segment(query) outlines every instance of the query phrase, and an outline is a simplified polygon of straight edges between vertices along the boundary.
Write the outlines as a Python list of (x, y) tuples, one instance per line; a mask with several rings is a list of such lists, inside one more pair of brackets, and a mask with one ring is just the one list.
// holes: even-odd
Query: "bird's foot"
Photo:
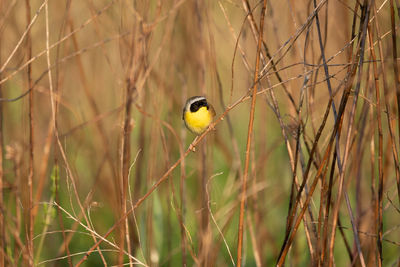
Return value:
[(193, 152), (195, 152), (196, 151), (195, 146), (194, 147), (191, 143), (189, 146), (189, 150)]

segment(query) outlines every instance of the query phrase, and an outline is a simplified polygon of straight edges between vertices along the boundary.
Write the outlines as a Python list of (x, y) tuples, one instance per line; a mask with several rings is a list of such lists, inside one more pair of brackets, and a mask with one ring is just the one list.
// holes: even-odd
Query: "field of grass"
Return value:
[[(0, 3), (0, 266), (305, 266), (400, 266), (400, 135), (399, 10), (400, 0), (288, 0), (284, 1), (224, 0), (219, 1), (171, 0), (132, 1), (116, 0), (31, 0), (9, 0)], [(188, 97), (205, 95), (217, 112), (210, 128), (197, 137), (186, 129), (182, 120), (182, 109)]]

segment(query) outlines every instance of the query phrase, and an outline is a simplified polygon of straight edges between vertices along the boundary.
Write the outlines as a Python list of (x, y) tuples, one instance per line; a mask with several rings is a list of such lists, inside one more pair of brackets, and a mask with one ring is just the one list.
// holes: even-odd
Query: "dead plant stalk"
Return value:
[(254, 73), (254, 83), (252, 91), (252, 98), (249, 123), (248, 130), (246, 150), (246, 154), (243, 176), (241, 197), (240, 204), (239, 219), (238, 234), (237, 257), (237, 266), (241, 267), (243, 244), (244, 218), (246, 197), (247, 181), (248, 177), (248, 173), (250, 158), (250, 150), (251, 146), (253, 129), (255, 109), (257, 88), (258, 88), (258, 80), (259, 74), (260, 60), (261, 46), (263, 38), (264, 20), (267, 2), (268, 1), (264, 0), (262, 10), (261, 8), (260, 27), (260, 31), (258, 40), (256, 62)]

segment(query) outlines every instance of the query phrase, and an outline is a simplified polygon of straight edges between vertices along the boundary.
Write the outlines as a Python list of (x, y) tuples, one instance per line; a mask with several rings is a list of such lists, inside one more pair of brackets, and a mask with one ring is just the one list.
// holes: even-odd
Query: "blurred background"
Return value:
[[(0, 265), (17, 266), (73, 266), (84, 258), (83, 266), (143, 265), (148, 266), (238, 266), (239, 213), (241, 192), (246, 196), (244, 222), (242, 266), (290, 265), (349, 266), (395, 266), (399, 264), (400, 227), (399, 114), (400, 80), (397, 55), (399, 23), (398, 1), (326, 1), (297, 0), (277, 1), (230, 0), (216, 1), (175, 0), (161, 1), (82, 1), (0, 1), (0, 189)], [(217, 124), (196, 147), (196, 152), (185, 153), (196, 136), (186, 130), (182, 120), (182, 109), (188, 97), (204, 95), (216, 110)], [(257, 88), (254, 128), (250, 130), (251, 90)], [(246, 156), (250, 160), (246, 191), (242, 191)], [(263, 29), (261, 52), (256, 53), (261, 28)], [(252, 137), (249, 154), (245, 154), (248, 137)], [(265, 6), (265, 19), (260, 18)]]

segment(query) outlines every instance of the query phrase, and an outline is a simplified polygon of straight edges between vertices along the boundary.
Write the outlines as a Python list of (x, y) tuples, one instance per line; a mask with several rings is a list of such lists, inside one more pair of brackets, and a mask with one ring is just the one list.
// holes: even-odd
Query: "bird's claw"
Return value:
[(189, 146), (189, 150), (193, 152), (195, 152), (196, 151), (195, 146), (194, 147), (191, 143)]

